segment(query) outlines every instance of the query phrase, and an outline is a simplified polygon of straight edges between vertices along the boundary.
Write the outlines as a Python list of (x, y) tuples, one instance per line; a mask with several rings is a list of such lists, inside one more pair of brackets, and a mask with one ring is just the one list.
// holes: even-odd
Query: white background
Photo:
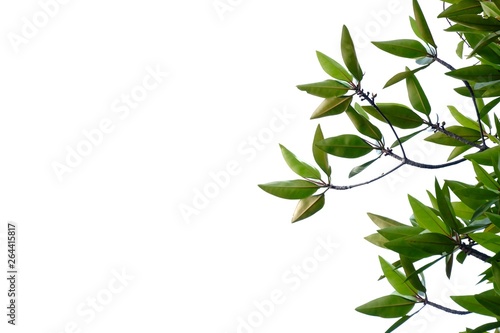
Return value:
[[(410, 213), (406, 192), (426, 202), (426, 189), (431, 189), (434, 180), (469, 173), (464, 167), (435, 172), (406, 169), (374, 184), (347, 192), (328, 192), (326, 207), (312, 218), (292, 225), (290, 221), (296, 203), (270, 196), (257, 187), (259, 183), (296, 178), (282, 160), (278, 143), (282, 143), (305, 161), (313, 162), (310, 145), (317, 122), (308, 119), (321, 100), (297, 90), (295, 85), (328, 79), (315, 59), (317, 49), (340, 61), (340, 35), (342, 24), (349, 26), (365, 76), (364, 88), (378, 93), (378, 100), (407, 102), (404, 84), (382, 91), (385, 81), (406, 66), (416, 68), (413, 61), (391, 57), (368, 45), (368, 40), (412, 38), (408, 17), (411, 13), (411, 1), (391, 0), (358, 2), (223, 0), (227, 11), (216, 10), (213, 0), (182, 1), (20, 1), (0, 4), (1, 51), (0, 180), (2, 272), (7, 270), (5, 236), (8, 220), (18, 224), (18, 326), (6, 325), (7, 283), (1, 282), (2, 331), (57, 333), (62, 332), (326, 332), (353, 331), (383, 332), (393, 321), (358, 314), (353, 308), (392, 291), (386, 281), (379, 281), (378, 254), (393, 262), (396, 258), (362, 239), (377, 230), (364, 213), (372, 212), (407, 222)], [(435, 65), (419, 76), (440, 119), (447, 119), (445, 106), (452, 103), (465, 112), (471, 105), (446, 89), (460, 84), (442, 75), (446, 70)], [(426, 308), (399, 332), (455, 332), (484, 321), (443, 314)], [(471, 292), (483, 267), (469, 274), (457, 267), (455, 278), (430, 285), (430, 300), (456, 308), (447, 295)], [(454, 53), (457, 37), (441, 32), (447, 22), (434, 19), (440, 11), (440, 1), (429, 1), (423, 5), (443, 58), (457, 65)], [(65, 163), (69, 150), (85, 144), (84, 131), (95, 131), (103, 120), (112, 122), (112, 129), (95, 143), (86, 157), (58, 177), (53, 165)], [(387, 158), (353, 180), (346, 177), (351, 168), (369, 159), (349, 160), (331, 159), (335, 183), (339, 185), (362, 182), (396, 164)], [(131, 94), (148, 76), (148, 68), (169, 74), (128, 114), (116, 112), (123, 94)], [(321, 120), (326, 137), (352, 132), (352, 127), (342, 115)], [(409, 155), (421, 161), (444, 161), (446, 157), (427, 145), (416, 145)], [(236, 166), (236, 173), (225, 177), (221, 174), (229, 165)], [(335, 243), (332, 253), (318, 247), (323, 242)], [(269, 306), (271, 294), (280, 294), (280, 303)], [(276, 123), (276, 114), (289, 114), (287, 122)], [(195, 194), (209, 189), (211, 198), (204, 200)], [(39, 28), (30, 31), (25, 25), (38, 19)], [(309, 271), (306, 276), (292, 273), (295, 266)], [(43, 3), (53, 14), (44, 22)], [(124, 283), (114, 279), (121, 272), (129, 277)], [(197, 214), (180, 214), (189, 205)], [(220, 176), (220, 185), (214, 188), (213, 174)], [(442, 279), (444, 271), (440, 264), (436, 274)], [(388, 145), (394, 139), (386, 130)], [(97, 299), (96, 309), (91, 307), (92, 299)], [(280, 124), (277, 132), (271, 124)]]

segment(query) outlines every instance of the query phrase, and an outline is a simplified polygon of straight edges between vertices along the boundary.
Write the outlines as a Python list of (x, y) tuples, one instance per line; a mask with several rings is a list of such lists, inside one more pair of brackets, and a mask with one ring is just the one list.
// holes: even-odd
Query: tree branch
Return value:
[(464, 315), (472, 313), (469, 311), (463, 311), (455, 310), (448, 308), (425, 299), (423, 304), (427, 304), (431, 306), (449, 313), (459, 315)]
[(462, 242), (459, 247), (461, 251), (462, 251), (467, 255), (469, 255), (481, 260), (482, 261), (487, 263), (491, 260), (491, 256), (488, 255), (472, 248), (472, 245), (468, 245)]
[(385, 116), (379, 108), (374, 101), (374, 99), (375, 95), (371, 95), (374, 97), (369, 97), (369, 93), (365, 93), (363, 89), (359, 89), (355, 92), (361, 97), (361, 100), (367, 100), (371, 106), (375, 108), (379, 114), (383, 117), (387, 124), (389, 125), (397, 140), (401, 149), (403, 156), (404, 159), (406, 159), (406, 154), (401, 141), (394, 127), (387, 117)]
[[(484, 130), (482, 125), (480, 113), (477, 103), (473, 88), (471, 86), (467, 80), (462, 80), (462, 81), (468, 90), (471, 96), (475, 110), (475, 111), (477, 118), (477, 122), (480, 129), (481, 138), (483, 147), (481, 149), (483, 150), (487, 148), (484, 134)], [(455, 70), (455, 68), (446, 62), (439, 58), (438, 57), (435, 53), (434, 58), (436, 61), (450, 70)]]
[(461, 163), (467, 160), (463, 158), (456, 161), (436, 165), (426, 164), (421, 163), (413, 161), (407, 158), (405, 159), (393, 153), (391, 149), (387, 149), (383, 151), (386, 156), (390, 156), (400, 161), (404, 164), (410, 165), (416, 167), (426, 169), (438, 169), (447, 167)]
[(475, 147), (481, 150), (485, 150), (487, 148), (486, 147), (470, 141), (456, 134), (449, 131), (444, 128), (444, 125), (440, 125), (439, 123), (434, 124), (430, 122), (424, 120), (424, 123), (429, 126), (434, 130), (442, 133), (452, 138), (465, 144), (470, 146)]

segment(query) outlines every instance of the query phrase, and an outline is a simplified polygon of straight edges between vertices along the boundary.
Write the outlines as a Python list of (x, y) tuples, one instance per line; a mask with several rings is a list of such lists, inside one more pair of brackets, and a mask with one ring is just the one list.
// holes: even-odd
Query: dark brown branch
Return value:
[(416, 167), (426, 169), (438, 169), (447, 167), (455, 165), (463, 162), (467, 160), (463, 158), (455, 161), (437, 165), (425, 164), (413, 161), (407, 158), (405, 159), (393, 153), (392, 150), (388, 149), (389, 150), (384, 150), (384, 152), (386, 156), (390, 156), (400, 161), (404, 164), (405, 164)]
[(329, 187), (330, 189), (341, 190), (348, 190), (357, 187), (369, 184), (382, 178), (390, 174), (398, 169), (404, 165), (404, 163), (400, 163), (399, 165), (387, 172), (382, 174), (382, 175), (365, 182), (357, 184), (351, 185), (336, 185), (330, 184)]

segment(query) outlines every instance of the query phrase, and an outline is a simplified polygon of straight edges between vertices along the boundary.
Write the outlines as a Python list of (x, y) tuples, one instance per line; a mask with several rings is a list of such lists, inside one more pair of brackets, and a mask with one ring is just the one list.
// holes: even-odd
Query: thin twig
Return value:
[(439, 123), (435, 124), (434, 124), (430, 122), (424, 121), (425, 124), (429, 126), (434, 130), (442, 133), (469, 146), (477, 148), (481, 150), (483, 150), (487, 148), (485, 147), (480, 145), (476, 143), (470, 141), (456, 134), (449, 131), (444, 128), (444, 125), (440, 125)]
[(464, 311), (454, 310), (443, 306), (430, 301), (426, 299), (425, 301), (424, 299), (424, 304), (427, 304), (431, 306), (449, 313), (459, 315), (466, 315), (472, 313), (469, 311)]

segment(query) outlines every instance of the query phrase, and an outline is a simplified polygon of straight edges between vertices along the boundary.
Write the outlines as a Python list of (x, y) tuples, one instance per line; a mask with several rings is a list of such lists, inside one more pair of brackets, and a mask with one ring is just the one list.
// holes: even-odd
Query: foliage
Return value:
[[(405, 81), (409, 104), (405, 105), (393, 102), (375, 102), (376, 96), (361, 88), (364, 74), (348, 29), (345, 25), (341, 31), (340, 46), (343, 64), (318, 51), (318, 61), (329, 78), (320, 82), (297, 85), (298, 89), (323, 99), (310, 118), (317, 119), (347, 114), (357, 132), (325, 137), (319, 124), (313, 138), (312, 151), (316, 167), (300, 160), (289, 150), (281, 145), (281, 150), (286, 163), (301, 179), (280, 181), (259, 185), (261, 189), (277, 197), (298, 200), (292, 223), (307, 218), (320, 211), (325, 204), (325, 193), (330, 190), (345, 190), (369, 184), (386, 176), (404, 165), (428, 169), (437, 169), (463, 163), (475, 173), (477, 182), (471, 185), (457, 180), (435, 180), (434, 190), (427, 192), (430, 204), (425, 204), (409, 194), (408, 199), (412, 211), (409, 223), (405, 224), (383, 216), (369, 213), (369, 217), (379, 228), (376, 233), (365, 237), (369, 242), (391, 252), (397, 259), (391, 262), (379, 256), (383, 278), (393, 287), (394, 292), (361, 305), (355, 310), (368, 315), (398, 319), (386, 332), (392, 332), (427, 305), (458, 315), (474, 313), (489, 317), (489, 322), (474, 329), (466, 328), (465, 332), (499, 331), (500, 323), (500, 206), (500, 122), (494, 111), (500, 99), (500, 1), (460, 0), (443, 1), (443, 10), (438, 17), (448, 20), (450, 26), (445, 30), (458, 36), (457, 56), (462, 59), (476, 58), (474, 65), (456, 69), (438, 56), (438, 47), (417, 0), (413, 0), (413, 16), (409, 20), (415, 36), (411, 38), (372, 42), (377, 48), (394, 56), (416, 60), (418, 67), (397, 73), (385, 83), (384, 89)], [(467, 256), (485, 262), (488, 268), (480, 274), (481, 278), (478, 283), (486, 284), (490, 289), (474, 295), (457, 295), (451, 297), (462, 310), (450, 309), (431, 301), (432, 295), (428, 295), (424, 275), (425, 271), (439, 262), (444, 262), (446, 278), (451, 278), (454, 263), (465, 264)], [(455, 92), (473, 101), (476, 119), (472, 119), (450, 104), (448, 110), (457, 123), (450, 126), (430, 120), (438, 115), (431, 105), (417, 76), (420, 71), (429, 71), (440, 65), (447, 69), (446, 75), (457, 80)], [(368, 155), (374, 155), (371, 159), (352, 169), (348, 177), (357, 176), (381, 157), (389, 157), (399, 161), (397, 165), (376, 178), (352, 185), (334, 185), (331, 178), (332, 168), (329, 155), (353, 160)], [(413, 161), (407, 157), (404, 147), (407, 142), (420, 138), (428, 130), (434, 131), (423, 140), (452, 149), (444, 164), (426, 164)], [(384, 126), (396, 139), (388, 148), (385, 133), (379, 127)], [(400, 136), (401, 130), (411, 130), (410, 134)], [(358, 105), (357, 98), (366, 105)]]

